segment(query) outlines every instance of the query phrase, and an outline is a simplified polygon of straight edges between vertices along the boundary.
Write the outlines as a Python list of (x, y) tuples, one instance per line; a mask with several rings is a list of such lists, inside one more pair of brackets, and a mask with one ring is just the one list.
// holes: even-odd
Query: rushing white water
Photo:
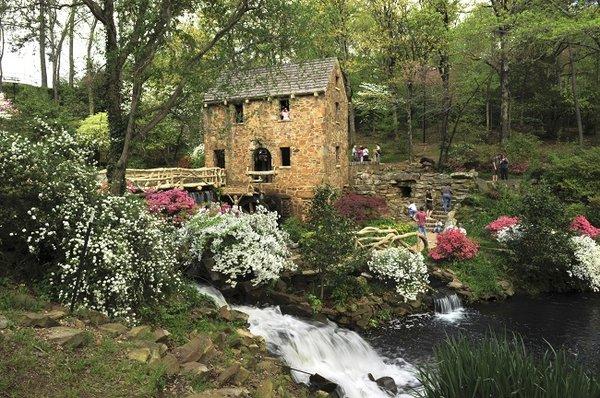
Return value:
[[(393, 363), (386, 363), (382, 357), (377, 354), (371, 346), (356, 333), (349, 330), (337, 327), (334, 323), (309, 322), (287, 315), (282, 314), (278, 307), (260, 308), (245, 306), (237, 306), (233, 308), (249, 315), (250, 331), (254, 334), (265, 338), (270, 351), (277, 355), (290, 367), (307, 373), (292, 371), (292, 375), (297, 382), (309, 384), (309, 374), (318, 374), (338, 384), (344, 397), (353, 398), (381, 398), (390, 396), (367, 378), (370, 372), (376, 379), (385, 376), (392, 377), (402, 392), (419, 385), (413, 367), (401, 360), (397, 360)], [(221, 302), (222, 295), (216, 289), (201, 287), (199, 291)], [(400, 392), (398, 397), (410, 397)]]
[(455, 322), (463, 318), (464, 314), (464, 309), (461, 301), (459, 297), (454, 293), (438, 298), (434, 299), (434, 302), (436, 318), (447, 321), (451, 322)]
[(210, 285), (198, 284), (194, 284), (195, 287), (199, 293), (208, 297), (211, 298), (217, 307), (220, 308), (224, 306), (229, 307), (229, 305), (224, 297), (220, 291), (214, 287)]

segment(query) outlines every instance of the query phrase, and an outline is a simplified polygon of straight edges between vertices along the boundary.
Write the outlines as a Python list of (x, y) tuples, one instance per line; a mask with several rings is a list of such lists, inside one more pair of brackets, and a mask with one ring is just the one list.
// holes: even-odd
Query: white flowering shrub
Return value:
[(398, 248), (394, 247), (380, 250), (373, 250), (367, 264), (371, 272), (372, 272), (382, 279), (392, 281), (396, 284), (396, 292), (403, 296), (405, 301), (415, 300), (419, 293), (425, 293), (428, 282), (428, 271), (421, 253), (414, 253), (404, 248)]
[(500, 229), (495, 235), (496, 240), (501, 243), (507, 243), (519, 240), (523, 237), (523, 232), (522, 228), (520, 224), (516, 224), (511, 226)]
[[(79, 146), (74, 137), (63, 131), (54, 131), (43, 124), (43, 137), (35, 142), (19, 135), (0, 133), (0, 178), (4, 181), (0, 188), (0, 229), (1, 249), (15, 251), (24, 257), (29, 253), (36, 258), (29, 269), (19, 269), (20, 274), (39, 279), (49, 279), (55, 299), (69, 305), (75, 297), (75, 305), (95, 309), (108, 315), (135, 318), (140, 307), (153, 304), (162, 299), (179, 285), (179, 274), (175, 254), (176, 235), (174, 229), (149, 213), (143, 200), (134, 196), (114, 197), (99, 193), (95, 169), (86, 163), (88, 153)], [(91, 233), (85, 257), (80, 261), (86, 233), (92, 214)]]
[(290, 253), (288, 247), (289, 235), (277, 226), (278, 214), (259, 207), (256, 213), (251, 214), (228, 211), (216, 214), (208, 211), (202, 211), (193, 216), (181, 230), (183, 239), (194, 259), (201, 260), (206, 257), (213, 256), (214, 264), (212, 271), (221, 273), (227, 277), (227, 283), (234, 288), (239, 281), (250, 280), (255, 285), (278, 279), (280, 273), (285, 270), (291, 270), (296, 267), (290, 259)]
[(573, 264), (568, 272), (570, 276), (582, 280), (592, 290), (596, 292), (600, 291), (600, 246), (593, 239), (585, 235), (580, 236), (575, 236), (571, 238), (571, 243), (573, 247), (576, 260)]

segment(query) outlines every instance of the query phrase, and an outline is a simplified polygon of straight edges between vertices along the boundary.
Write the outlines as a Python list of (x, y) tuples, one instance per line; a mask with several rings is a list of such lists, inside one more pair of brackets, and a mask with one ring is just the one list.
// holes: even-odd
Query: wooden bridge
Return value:
[[(214, 167), (210, 168), (198, 168), (194, 169), (188, 168), (166, 168), (144, 169), (126, 169), (126, 179), (130, 181), (135, 185), (142, 188), (168, 189), (173, 188), (196, 188), (209, 187), (219, 188), (225, 185), (226, 181), (226, 176), (225, 169)], [(102, 170), (99, 174), (99, 179), (106, 180), (106, 170)]]

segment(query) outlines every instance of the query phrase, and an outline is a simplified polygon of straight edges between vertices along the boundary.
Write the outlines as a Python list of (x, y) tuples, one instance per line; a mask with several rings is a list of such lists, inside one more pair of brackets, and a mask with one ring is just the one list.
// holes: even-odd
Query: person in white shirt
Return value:
[(416, 203), (412, 203), (408, 205), (408, 212), (411, 219), (414, 218), (414, 217), (418, 210), (417, 207)]
[(289, 121), (290, 119), (290, 114), (288, 109), (287, 108), (283, 108), (281, 112), (281, 120), (285, 121)]
[(363, 151), (363, 160), (366, 161), (370, 161), (369, 156), (369, 151), (367, 147), (365, 147)]

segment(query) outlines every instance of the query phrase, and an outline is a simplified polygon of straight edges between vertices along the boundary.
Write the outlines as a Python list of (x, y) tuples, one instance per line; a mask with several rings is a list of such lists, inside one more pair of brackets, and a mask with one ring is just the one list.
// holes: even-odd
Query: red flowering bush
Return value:
[(184, 190), (176, 188), (171, 190), (161, 191), (148, 191), (146, 194), (146, 200), (149, 211), (156, 214), (161, 214), (174, 217), (175, 222), (179, 222), (186, 217), (194, 213), (196, 206), (195, 200)]
[(335, 207), (341, 215), (354, 221), (360, 224), (364, 222), (381, 218), (388, 210), (387, 204), (385, 198), (378, 196), (366, 195), (362, 195), (354, 193), (347, 193), (339, 198), (335, 203)]
[(585, 216), (581, 215), (577, 215), (572, 221), (570, 225), (570, 229), (583, 235), (586, 235), (595, 240), (600, 234), (600, 229), (592, 225)]
[(437, 235), (437, 246), (429, 252), (431, 258), (436, 261), (440, 261), (450, 259), (454, 259), (465, 260), (473, 258), (477, 255), (479, 249), (479, 245), (470, 239), (458, 229), (450, 229)]
[(496, 235), (500, 230), (511, 227), (518, 224), (520, 221), (518, 217), (505, 216), (501, 216), (490, 223), (485, 227), (492, 235)]

